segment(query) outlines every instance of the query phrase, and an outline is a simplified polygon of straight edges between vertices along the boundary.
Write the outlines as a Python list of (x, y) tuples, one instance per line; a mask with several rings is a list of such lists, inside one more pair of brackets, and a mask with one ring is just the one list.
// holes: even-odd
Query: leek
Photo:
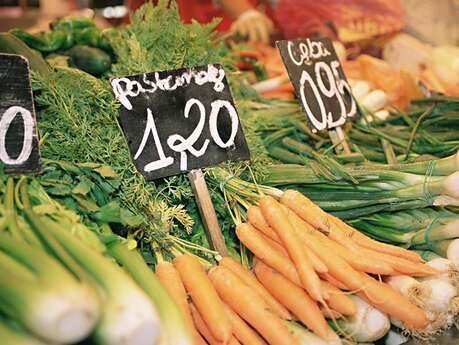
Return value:
[(0, 311), (19, 322), (32, 333), (49, 342), (55, 342), (69, 344), (82, 340), (89, 335), (95, 326), (99, 316), (99, 304), (94, 291), (86, 284), (80, 282), (58, 262), (41, 250), (21, 241), (16, 240), (5, 234), (0, 234), (0, 241), (0, 302)]
[(176, 345), (190, 345), (194, 343), (188, 330), (182, 315), (179, 309), (151, 270), (136, 250), (129, 250), (126, 245), (117, 240), (107, 244), (107, 248), (109, 253), (132, 276), (137, 283), (148, 295), (152, 300), (158, 311), (161, 322), (163, 335), (161, 344)]
[(45, 343), (16, 328), (12, 327), (1, 319), (0, 320), (0, 332), (2, 344), (9, 345), (46, 345)]
[[(45, 222), (29, 209), (25, 209), (25, 215), (33, 230), (43, 243), (55, 256), (69, 267), (75, 269), (76, 266), (80, 267), (103, 292), (103, 309), (101, 319), (95, 331), (94, 337), (99, 344), (129, 345), (148, 345), (155, 344), (160, 336), (160, 330), (159, 319), (155, 309), (149, 298), (123, 270), (103, 255), (95, 251), (54, 222), (49, 220)], [(79, 269), (74, 274), (81, 274)]]

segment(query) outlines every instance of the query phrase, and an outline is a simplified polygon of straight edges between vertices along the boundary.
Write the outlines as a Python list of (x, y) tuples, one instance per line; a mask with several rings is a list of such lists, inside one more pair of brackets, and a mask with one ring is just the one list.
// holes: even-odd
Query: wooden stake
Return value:
[(330, 129), (328, 132), (333, 145), (337, 145), (335, 147), (335, 151), (339, 156), (339, 154), (343, 154), (347, 155), (351, 154), (351, 151), (347, 142), (343, 131), (341, 127), (335, 127), (337, 128)]
[(223, 235), (221, 231), (213, 204), (211, 200), (209, 192), (203, 173), (201, 169), (197, 169), (189, 172), (188, 177), (190, 181), (204, 226), (209, 243), (212, 249), (217, 251), (221, 256), (227, 256), (228, 254)]

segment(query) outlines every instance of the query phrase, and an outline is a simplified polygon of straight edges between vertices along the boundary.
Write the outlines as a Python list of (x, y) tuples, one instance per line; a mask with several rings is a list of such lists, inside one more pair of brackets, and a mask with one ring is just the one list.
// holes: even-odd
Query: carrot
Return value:
[(369, 249), (373, 249), (377, 251), (402, 257), (412, 261), (421, 261), (419, 255), (402, 248), (375, 241), (369, 238), (347, 224), (338, 218), (328, 214), (310, 200), (305, 196), (297, 191), (291, 190), (287, 190), (281, 196), (280, 201), (292, 210), (304, 220), (309, 223), (314, 227), (325, 233), (329, 232), (332, 230), (346, 234), (351, 237), (353, 241), (362, 246)]
[(418, 254), (403, 248), (376, 241), (368, 237), (349, 225), (344, 222), (340, 219), (332, 215), (328, 215), (331, 221), (341, 227), (342, 231), (346, 231), (355, 243), (359, 245), (368, 249), (372, 249), (376, 251), (404, 258), (411, 261), (418, 262), (422, 262), (421, 258)]
[(335, 242), (330, 240), (328, 243), (331, 249), (333, 250), (350, 264), (354, 269), (365, 272), (375, 274), (386, 275), (391, 274), (394, 270), (392, 266), (382, 261), (378, 260), (374, 257), (361, 255), (361, 252), (357, 251), (354, 252)]
[(269, 225), (273, 228), (281, 239), (285, 248), (286, 248), (296, 268), (302, 284), (312, 298), (317, 301), (323, 302), (324, 296), (320, 288), (320, 281), (302, 244), (300, 239), (290, 223), (288, 218), (275, 199), (269, 196), (261, 197), (259, 201), (260, 208)]
[[(277, 234), (269, 225), (266, 221), (259, 207), (255, 206), (251, 206), (247, 212), (247, 217), (250, 224), (251, 224), (272, 240), (282, 244), (281, 240)], [(327, 272), (327, 267), (312, 251), (308, 250), (306, 252), (313, 266), (315, 271), (322, 273)], [(285, 211), (289, 209), (284, 206), (285, 205), (280, 204), (281, 208)], [(271, 244), (273, 242), (269, 241)]]
[(243, 319), (260, 333), (261, 336), (269, 343), (273, 345), (299, 345), (295, 338), (291, 335), (281, 319), (269, 311), (269, 307), (259, 296), (256, 292), (255, 292), (240, 279), (225, 267), (219, 266), (212, 268), (209, 272), (209, 277), (223, 301)]
[(326, 213), (318, 206), (305, 196), (299, 192), (294, 190), (287, 190), (281, 195), (280, 202), (289, 208), (293, 211), (304, 220), (310, 224), (315, 228), (328, 233), (329, 229), (329, 220)]
[(343, 317), (343, 315), (336, 311), (328, 308), (329, 309), (325, 309), (324, 307), (321, 307), (320, 310), (323, 315), (326, 319), (330, 319), (335, 320)]
[(281, 240), (277, 234), (269, 225), (266, 221), (259, 207), (253, 205), (248, 208), (247, 213), (247, 219), (250, 224), (270, 238), (278, 243), (282, 243)]
[(194, 256), (184, 254), (177, 257), (174, 261), (174, 265), (178, 271), (186, 289), (191, 297), (194, 304), (215, 338), (223, 343), (227, 343), (231, 337), (232, 333), (231, 325), (225, 314), (223, 304), (200, 263)]
[(269, 266), (274, 268), (286, 277), (295, 283), (301, 285), (299, 277), (295, 267), (288, 258), (287, 258), (280, 252), (272, 247), (258, 231), (248, 223), (242, 223), (236, 226), (236, 234), (239, 240), (257, 257)]
[(264, 287), (255, 277), (252, 273), (245, 268), (238, 262), (234, 260), (230, 257), (225, 257), (219, 261), (219, 265), (225, 267), (231, 271), (243, 281), (247, 285), (253, 289), (266, 303), (270, 308), (270, 310), (283, 319), (290, 320), (293, 318), (286, 308), (281, 305), (277, 300), (273, 298), (270, 294)]
[(361, 248), (361, 250), (366, 256), (370, 256), (376, 259), (386, 263), (392, 266), (394, 270), (406, 275), (415, 276), (426, 276), (438, 274), (439, 272), (433, 268), (427, 265), (421, 263), (408, 260), (404, 258), (378, 252), (369, 249)]
[(341, 290), (346, 290), (348, 289), (347, 286), (346, 286), (331, 275), (328, 273), (321, 273), (320, 276), (322, 279), (328, 282), (332, 285), (336, 287)]
[[(345, 239), (340, 235), (335, 237), (340, 238), (340, 243), (333, 241), (322, 233), (313, 229), (311, 225), (310, 225), (288, 208), (287, 213), (292, 224), (297, 231), (303, 242), (308, 246), (308, 238), (307, 233), (317, 238), (326, 246), (340, 256), (354, 268), (366, 272), (377, 274), (390, 274), (393, 270), (391, 266), (374, 259), (371, 257), (364, 257), (359, 255), (360, 247), (354, 243), (350, 244), (345, 242), (351, 242), (351, 239)], [(332, 230), (329, 234), (330, 237), (336, 231)], [(341, 243), (345, 243), (346, 247), (340, 244)]]
[(259, 261), (254, 268), (255, 274), (260, 281), (276, 299), (289, 309), (292, 313), (317, 335), (327, 341), (329, 334), (329, 327), (316, 302), (300, 287), (294, 284), (285, 278), (275, 270), (265, 265), (263, 262)]
[(312, 236), (310, 232), (304, 232), (308, 242), (308, 247), (312, 249), (327, 266), (330, 275), (339, 281), (350, 290), (360, 290), (363, 286), (363, 282), (359, 273), (355, 270), (343, 259), (339, 255), (328, 249), (316, 236)]
[(232, 325), (234, 336), (243, 344), (252, 345), (267, 345), (267, 343), (242, 319), (228, 306), (225, 303), (225, 310), (230, 321)]
[(363, 273), (360, 273), (364, 282), (364, 291), (358, 293), (358, 295), (383, 312), (400, 320), (409, 328), (419, 330), (423, 329), (428, 325), (429, 321), (425, 312), (396, 291), (384, 283), (378, 281)]
[[(324, 273), (328, 271), (327, 267), (317, 255), (307, 247), (307, 242), (306, 244), (303, 240), (303, 244), (306, 249), (305, 251), (307, 256), (311, 263), (315, 271), (319, 273)], [(301, 230), (297, 227), (296, 221), (299, 221), (305, 225), (309, 225), (300, 218), (292, 211), (284, 205), (279, 203), (279, 205), (284, 212), (288, 217), (291, 224), (298, 236), (302, 239)]]
[(357, 310), (354, 302), (339, 289), (328, 282), (324, 281), (321, 281), (322, 287), (323, 290), (327, 291), (329, 296), (327, 300), (329, 308), (334, 310), (341, 314), (341, 315), (350, 316), (355, 314)]
[[(190, 303), (190, 308), (193, 319), (196, 327), (199, 331), (199, 332), (206, 340), (210, 345), (224, 345), (226, 344), (217, 340), (207, 326), (205, 322), (194, 305)], [(235, 339), (233, 335), (227, 344), (230, 345), (234, 345), (241, 344)], [(204, 340), (202, 341), (206, 344), (207, 344)]]
[(199, 345), (204, 345), (205, 343), (195, 328), (187, 300), (187, 295), (178, 271), (177, 271), (172, 263), (165, 261), (161, 261), (156, 266), (155, 272), (159, 280), (177, 305), (181, 311), (189, 330), (192, 335), (194, 340), (194, 344)]

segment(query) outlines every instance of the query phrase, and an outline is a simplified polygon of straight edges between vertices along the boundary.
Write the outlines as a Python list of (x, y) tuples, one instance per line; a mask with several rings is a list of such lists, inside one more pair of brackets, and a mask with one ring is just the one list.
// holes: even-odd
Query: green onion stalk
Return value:
[(428, 244), (432, 242), (459, 238), (459, 216), (454, 217), (444, 217), (434, 218), (426, 228), (410, 231), (403, 231), (403, 228), (390, 228), (379, 226), (363, 221), (352, 222), (354, 227), (370, 236), (385, 242), (404, 244), (411, 247), (414, 247)]
[(455, 172), (447, 176), (424, 176), (401, 172), (380, 170), (360, 171), (353, 176), (358, 180), (357, 184), (341, 181), (331, 181), (325, 182), (308, 168), (297, 165), (276, 165), (266, 167), (264, 184), (277, 187), (293, 188), (301, 191), (327, 211), (336, 212), (359, 209), (364, 212), (357, 212), (344, 217), (348, 219), (363, 215), (383, 211), (390, 204), (399, 204), (395, 207), (389, 208), (391, 211), (405, 209), (424, 207), (431, 205), (459, 205), (459, 172)]

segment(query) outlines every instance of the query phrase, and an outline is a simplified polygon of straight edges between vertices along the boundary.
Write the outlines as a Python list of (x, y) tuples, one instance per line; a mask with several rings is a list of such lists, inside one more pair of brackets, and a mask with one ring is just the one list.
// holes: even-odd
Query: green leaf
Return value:
[(141, 225), (143, 222), (143, 217), (139, 215), (134, 214), (128, 210), (123, 208), (121, 208), (120, 212), (120, 216), (121, 222), (122, 224), (127, 226), (134, 227)]
[(113, 201), (99, 208), (96, 212), (91, 215), (92, 218), (100, 222), (107, 223), (121, 223), (120, 208), (119, 202)]
[(118, 176), (114, 170), (109, 166), (103, 165), (105, 166), (100, 166), (99, 168), (95, 168), (94, 171), (98, 172), (101, 176), (105, 177), (114, 178), (118, 177)]
[(71, 194), (72, 190), (70, 186), (61, 184), (62, 185), (54, 185), (54, 187), (48, 188), (46, 189), (49, 194), (62, 196), (69, 195)]
[(78, 194), (85, 195), (90, 192), (91, 188), (92, 188), (93, 184), (92, 182), (85, 178), (82, 178), (81, 180), (72, 190), (73, 193)]
[(78, 204), (82, 209), (83, 211), (90, 212), (94, 212), (98, 210), (99, 210), (99, 206), (91, 200), (88, 198), (81, 197), (77, 195), (72, 195), (72, 197), (76, 200)]

